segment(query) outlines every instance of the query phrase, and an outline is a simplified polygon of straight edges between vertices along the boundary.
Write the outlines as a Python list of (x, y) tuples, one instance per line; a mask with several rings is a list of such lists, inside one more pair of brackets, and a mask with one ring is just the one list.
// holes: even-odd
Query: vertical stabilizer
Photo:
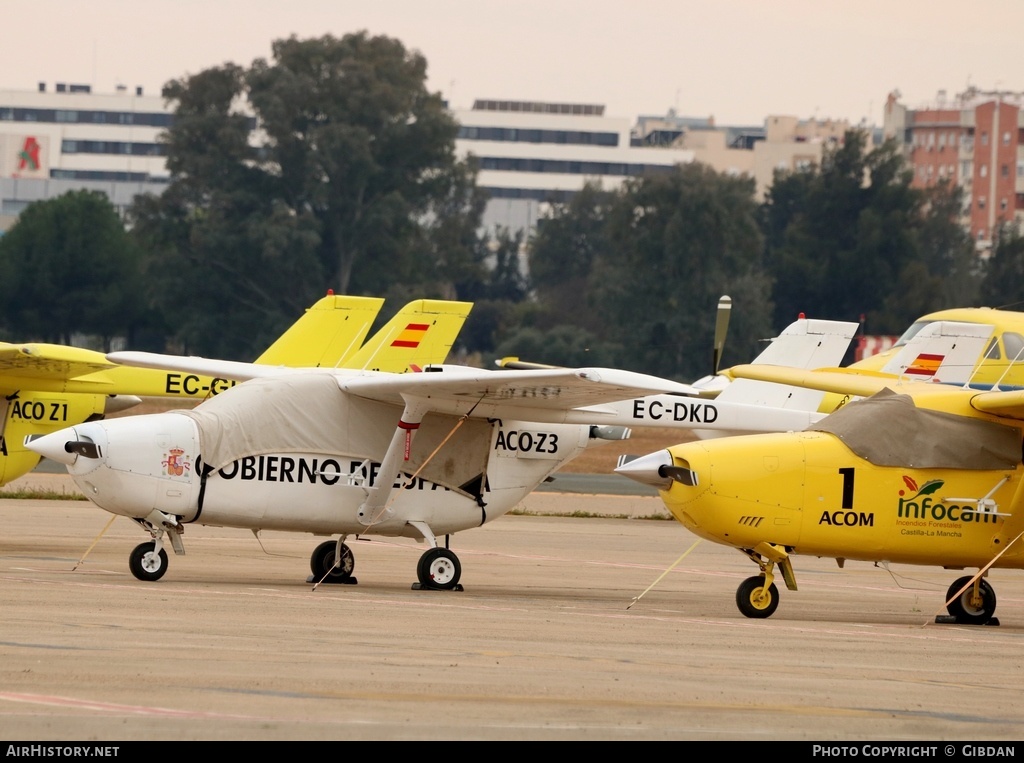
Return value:
[(381, 298), (336, 295), (328, 294), (313, 305), (254, 362), (258, 364), (295, 367), (334, 367), (342, 364), (359, 350), (384, 302)]
[(347, 368), (402, 373), (432, 364), (444, 363), (472, 307), (472, 303), (466, 302), (424, 299), (408, 303), (355, 354), (342, 365)]

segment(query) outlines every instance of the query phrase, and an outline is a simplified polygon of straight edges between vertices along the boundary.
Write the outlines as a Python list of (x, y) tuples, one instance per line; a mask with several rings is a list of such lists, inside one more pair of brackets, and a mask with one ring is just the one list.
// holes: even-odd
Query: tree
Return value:
[(566, 324), (577, 325), (597, 331), (604, 323), (587, 302), (590, 297), (588, 284), (596, 259), (607, 254), (608, 245), (605, 235), (605, 216), (615, 194), (604, 191), (596, 184), (589, 182), (567, 202), (556, 204), (550, 217), (541, 221), (528, 249), (529, 275), (534, 295), (544, 309), (545, 316), (539, 324), (539, 328), (551, 328)]
[(695, 378), (712, 372), (715, 312), (719, 298), (727, 293), (735, 305), (724, 357), (731, 362), (747, 361), (759, 351), (758, 339), (770, 334), (770, 280), (760, 267), (763, 241), (758, 225), (753, 179), (721, 174), (702, 164), (678, 165), (673, 171), (631, 179), (610, 205), (604, 231), (606, 243), (590, 275), (591, 309), (599, 309), (604, 321), (603, 337), (622, 346), (621, 365), (630, 369), (670, 377)]
[(164, 94), (175, 106), (175, 120), (166, 137), (172, 182), (160, 198), (139, 203), (132, 211), (136, 231), (154, 257), (167, 313), (186, 296), (193, 310), (177, 324), (179, 337), (192, 349), (238, 358), (278, 332), (329, 286), (340, 293), (384, 293), (393, 282), (430, 284), (433, 291), (453, 290), (438, 281), (472, 268), (458, 252), (448, 264), (433, 261), (441, 245), (462, 240), (479, 220), (483, 202), (475, 191), (475, 170), (455, 159), (454, 140), (458, 129), (438, 94), (426, 91), (426, 59), (391, 38), (360, 34), (274, 41), (272, 60), (256, 59), (248, 70), (231, 63), (165, 85)]
[(1006, 223), (999, 227), (994, 238), (994, 245), (992, 253), (984, 267), (984, 274), (980, 289), (980, 303), (992, 307), (1004, 309), (1019, 309), (1024, 302), (1024, 234), (1018, 224)]
[(813, 317), (851, 320), (880, 307), (905, 263), (914, 258), (913, 223), (921, 208), (921, 196), (910, 188), (910, 177), (893, 142), (867, 152), (865, 132), (850, 129), (840, 144), (825, 150), (820, 169), (801, 172), (792, 178), (778, 174), (765, 199), (765, 218), (771, 221), (766, 264), (775, 276), (776, 324), (791, 320), (801, 311)]
[(850, 129), (841, 143), (826, 150), (820, 166), (776, 175), (762, 207), (761, 219), (766, 241), (765, 264), (775, 278), (774, 300), (776, 324), (791, 321), (800, 311), (812, 317), (851, 320), (866, 317), (868, 333), (899, 334), (914, 318), (950, 304), (971, 304), (977, 289), (976, 259), (969, 237), (959, 226), (960, 192), (950, 184), (922, 190), (912, 187), (912, 173), (895, 142), (889, 141), (869, 151), (864, 132)]
[(129, 337), (143, 318), (144, 308), (140, 286), (140, 257), (108, 197), (100, 192), (77, 190), (53, 199), (30, 204), (0, 241), (0, 315), (8, 331), (23, 341), (32, 339), (68, 344), (75, 333), (101, 336), (104, 351), (109, 349), (110, 340), (117, 335)]

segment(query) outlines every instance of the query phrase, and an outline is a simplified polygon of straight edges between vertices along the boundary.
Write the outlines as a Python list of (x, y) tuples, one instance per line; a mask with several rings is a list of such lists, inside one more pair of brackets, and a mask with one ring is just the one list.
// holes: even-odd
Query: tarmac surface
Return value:
[[(758, 570), (742, 553), (696, 539), (674, 520), (659, 520), (657, 497), (534, 492), (517, 513), (451, 539), (462, 565), (462, 591), (414, 590), (416, 563), (425, 546), (398, 539), (351, 539), (357, 585), (309, 584), (309, 554), (322, 539), (308, 535), (188, 526), (183, 557), (170, 554), (169, 572), (157, 583), (138, 582), (128, 571), (127, 555), (149, 537), (127, 519), (113, 517), (82, 500), (4, 499), (20, 480), (0, 490), (0, 739), (12, 742), (64, 741), (94, 744), (167, 740), (705, 740), (780, 741), (839, 742), (939, 743), (938, 756), (967, 742), (1015, 742), (1024, 734), (1021, 681), (1024, 646), (1024, 574), (996, 569), (988, 576), (998, 595), (998, 626), (937, 624), (947, 587), (961, 572), (901, 565), (892, 567), (801, 557), (795, 561), (798, 592), (779, 584), (782, 603), (769, 620), (747, 620), (735, 607), (735, 587)], [(568, 517), (580, 510), (606, 516)]]

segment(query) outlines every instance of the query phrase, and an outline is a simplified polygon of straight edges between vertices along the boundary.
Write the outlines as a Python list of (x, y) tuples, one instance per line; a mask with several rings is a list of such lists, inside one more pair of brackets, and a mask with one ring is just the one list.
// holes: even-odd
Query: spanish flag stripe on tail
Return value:
[(429, 324), (417, 323), (409, 323), (406, 327), (391, 344), (391, 347), (410, 348), (417, 348), (424, 334), (429, 327)]
[(922, 376), (934, 376), (938, 370), (945, 356), (925, 353), (921, 353), (906, 369), (907, 374)]

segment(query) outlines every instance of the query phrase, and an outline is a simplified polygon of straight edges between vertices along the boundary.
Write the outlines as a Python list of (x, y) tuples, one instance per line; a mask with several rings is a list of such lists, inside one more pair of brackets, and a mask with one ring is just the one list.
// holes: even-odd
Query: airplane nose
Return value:
[(661, 450), (644, 456), (631, 459), (625, 456), (620, 458), (619, 464), (613, 472), (620, 474), (643, 484), (652, 486), (662, 491), (668, 490), (671, 486), (673, 481), (689, 486), (696, 486), (698, 482), (697, 474), (689, 468), (675, 465), (673, 457), (669, 450)]
[(87, 458), (99, 458), (101, 454), (98, 447), (94, 441), (87, 437), (80, 437), (73, 426), (43, 436), (33, 435), (26, 436), (24, 444), (26, 448), (54, 461), (70, 466), (75, 464), (79, 456), (83, 456)]

